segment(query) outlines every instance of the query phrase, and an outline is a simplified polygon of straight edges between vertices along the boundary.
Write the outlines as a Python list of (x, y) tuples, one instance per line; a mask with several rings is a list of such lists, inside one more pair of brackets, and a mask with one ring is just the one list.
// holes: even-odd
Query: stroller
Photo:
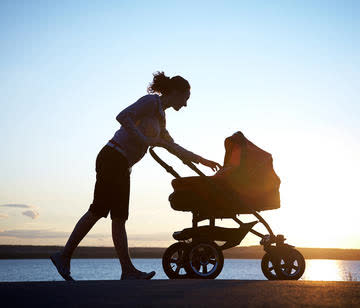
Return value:
[[(215, 279), (223, 269), (224, 259), (222, 251), (239, 245), (246, 235), (250, 232), (261, 238), (260, 243), (263, 247), (265, 252), (261, 262), (261, 269), (266, 278), (270, 280), (297, 280), (303, 275), (305, 268), (305, 260), (301, 253), (292, 246), (286, 243), (283, 235), (275, 235), (268, 224), (258, 212), (280, 208), (280, 199), (279, 192), (280, 180), (273, 169), (272, 156), (249, 141), (240, 131), (229, 137), (225, 139), (225, 151), (224, 166), (213, 176), (206, 176), (192, 163), (184, 160), (182, 161), (199, 175), (194, 177), (182, 177), (170, 166), (165, 163), (154, 151), (153, 146), (149, 151), (153, 158), (170, 173), (176, 178), (172, 182), (174, 192), (168, 197), (173, 210), (193, 212), (192, 227), (184, 229), (173, 233), (173, 237), (177, 242), (168, 247), (164, 253), (162, 263), (164, 271), (170, 279), (198, 278), (205, 279)], [(232, 219), (238, 224), (239, 228), (223, 228), (215, 225), (215, 219)], [(237, 216), (243, 214), (253, 214), (258, 220), (248, 223), (242, 222)], [(259, 222), (266, 228), (268, 234), (262, 234), (252, 228)], [(199, 221), (209, 220), (209, 225), (198, 226)], [(224, 242), (220, 246), (218, 242)]]

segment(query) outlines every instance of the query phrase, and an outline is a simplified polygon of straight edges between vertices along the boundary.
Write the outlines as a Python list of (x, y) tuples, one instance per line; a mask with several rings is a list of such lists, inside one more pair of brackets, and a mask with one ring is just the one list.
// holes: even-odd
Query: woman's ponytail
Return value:
[(147, 89), (148, 93), (152, 94), (157, 93), (162, 95), (171, 93), (171, 92), (175, 90), (180, 92), (184, 92), (188, 90), (190, 90), (190, 85), (187, 80), (180, 76), (175, 76), (171, 78), (165, 75), (164, 72), (159, 72), (159, 71), (153, 74), (153, 80), (152, 82)]

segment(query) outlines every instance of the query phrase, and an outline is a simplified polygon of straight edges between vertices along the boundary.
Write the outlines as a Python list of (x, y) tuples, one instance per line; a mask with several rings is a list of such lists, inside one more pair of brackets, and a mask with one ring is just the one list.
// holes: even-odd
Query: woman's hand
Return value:
[(208, 160), (203, 158), (201, 158), (199, 162), (203, 165), (208, 167), (212, 169), (214, 171), (216, 171), (222, 167), (220, 164), (213, 161)]

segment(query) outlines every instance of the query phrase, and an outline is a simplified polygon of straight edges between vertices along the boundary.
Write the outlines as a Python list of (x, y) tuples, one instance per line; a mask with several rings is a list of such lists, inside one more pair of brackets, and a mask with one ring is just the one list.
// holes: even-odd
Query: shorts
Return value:
[(130, 175), (128, 163), (126, 157), (112, 147), (105, 145), (99, 153), (96, 160), (96, 181), (94, 191), (94, 197), (93, 202), (90, 206), (89, 211), (100, 217), (107, 217), (110, 211), (110, 219), (119, 218), (126, 220), (128, 219), (130, 186)]

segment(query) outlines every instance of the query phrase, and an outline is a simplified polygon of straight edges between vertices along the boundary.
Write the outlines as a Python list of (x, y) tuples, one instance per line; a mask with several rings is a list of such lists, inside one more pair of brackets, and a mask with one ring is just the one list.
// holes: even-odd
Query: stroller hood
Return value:
[(246, 138), (242, 132), (238, 131), (230, 137), (226, 138), (224, 143), (226, 151), (224, 161), (224, 168), (227, 172), (228, 182), (235, 191), (248, 195), (260, 195), (272, 191), (278, 191), (280, 184), (280, 180), (273, 168), (273, 162), (272, 155), (258, 147)]

